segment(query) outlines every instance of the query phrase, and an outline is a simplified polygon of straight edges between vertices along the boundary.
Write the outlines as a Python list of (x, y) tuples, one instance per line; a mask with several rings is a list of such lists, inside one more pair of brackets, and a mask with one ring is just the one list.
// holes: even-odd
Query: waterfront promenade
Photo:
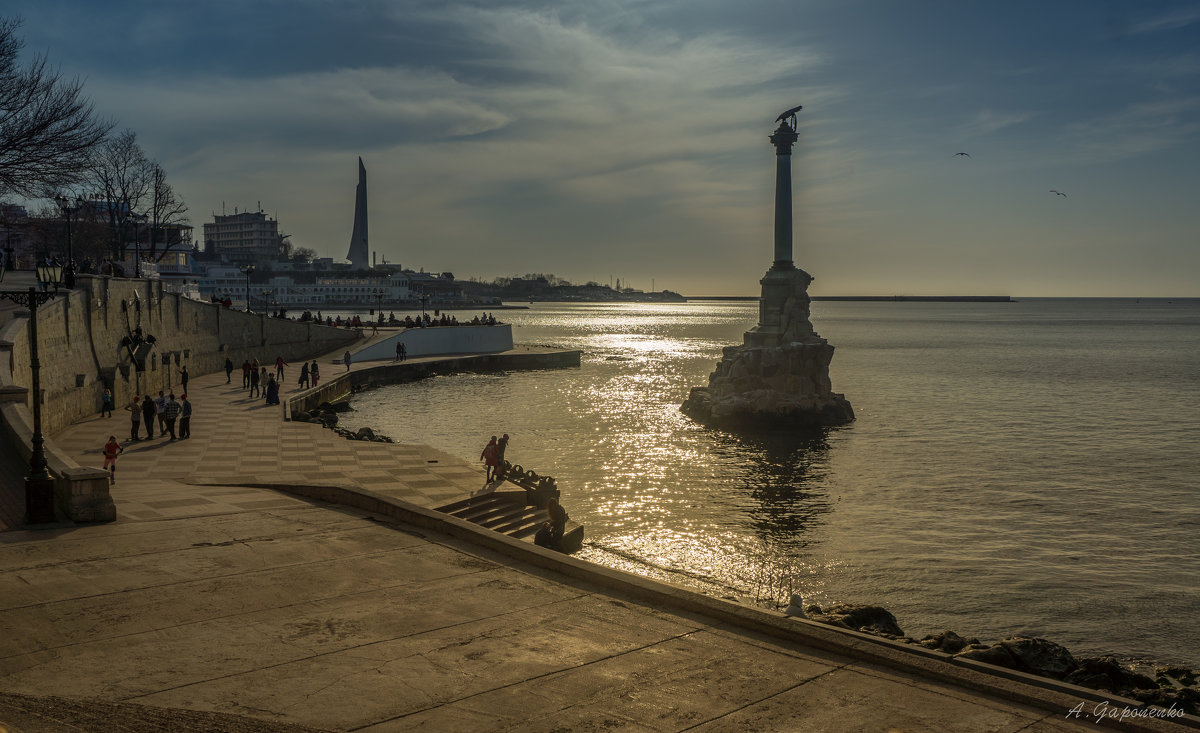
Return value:
[[(189, 395), (195, 405), (191, 439), (172, 443), (163, 438), (131, 444), (119, 459), (115, 523), (0, 532), (0, 730), (250, 731), (323, 730), (719, 731), (1094, 731), (1096, 700), (948, 664), (864, 638), (650, 583), (447, 519), (443, 533), (428, 508), (484, 488), (482, 466), (419, 445), (346, 441), (316, 424), (284, 422), (282, 408), (246, 398), (238, 373), (228, 386), (223, 373), (192, 378)], [(110, 419), (86, 418), (52, 438), (84, 465), (100, 465), (99, 449), (109, 434), (128, 438), (127, 412)], [(263, 487), (302, 486), (313, 496), (349, 489), (392, 511), (353, 509)], [(1150, 720), (1138, 730), (1183, 730), (1176, 725)], [(326, 379), (343, 369), (326, 357), (319, 361)], [(292, 391), (296, 367), (289, 367), (283, 398)], [(1075, 720), (1065, 715), (1081, 701), (1086, 712)]]

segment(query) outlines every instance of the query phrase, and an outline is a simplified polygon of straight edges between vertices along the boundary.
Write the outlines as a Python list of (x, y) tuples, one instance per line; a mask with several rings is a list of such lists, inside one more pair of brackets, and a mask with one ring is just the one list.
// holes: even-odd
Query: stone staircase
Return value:
[[(535, 535), (546, 519), (545, 509), (526, 504), (528, 492), (522, 491), (497, 491), (461, 500), (436, 508), (436, 510), (471, 522), (492, 530), (532, 543)], [(583, 526), (568, 520), (562, 543), (564, 553), (574, 553), (582, 547)]]

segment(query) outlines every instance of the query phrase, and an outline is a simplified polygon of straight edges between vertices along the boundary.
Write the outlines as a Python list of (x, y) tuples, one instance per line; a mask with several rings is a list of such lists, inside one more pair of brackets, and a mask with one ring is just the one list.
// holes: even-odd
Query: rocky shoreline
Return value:
[[(356, 432), (339, 426), (339, 413), (348, 412), (354, 409), (348, 402), (340, 401), (334, 403), (324, 402), (319, 405), (311, 412), (298, 411), (293, 413), (291, 419), (295, 421), (319, 424), (333, 431), (337, 434), (349, 440), (390, 443), (396, 442), (390, 437), (377, 433), (369, 427), (360, 427)], [(361, 388), (352, 390), (352, 394), (359, 392)]]
[(797, 593), (784, 612), (788, 615), (867, 633), (945, 653), (957, 658), (969, 659), (1122, 696), (1167, 709), (1173, 707), (1193, 715), (1200, 714), (1200, 679), (1195, 671), (1180, 666), (1168, 665), (1155, 668), (1153, 677), (1121, 663), (1113, 656), (1077, 658), (1065, 647), (1046, 639), (1015, 636), (990, 644), (981, 643), (977, 638), (965, 638), (949, 630), (917, 640), (905, 634), (893, 614), (880, 606), (836, 604), (823, 608), (815, 603), (804, 607)]

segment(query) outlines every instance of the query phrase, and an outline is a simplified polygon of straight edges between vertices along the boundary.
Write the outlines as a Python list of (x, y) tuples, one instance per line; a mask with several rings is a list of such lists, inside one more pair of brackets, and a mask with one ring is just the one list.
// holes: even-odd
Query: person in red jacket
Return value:
[(123, 448), (117, 440), (115, 435), (110, 435), (108, 441), (103, 447), (104, 461), (103, 468), (110, 471), (110, 484), (115, 484), (115, 476), (116, 458), (118, 454), (123, 452)]

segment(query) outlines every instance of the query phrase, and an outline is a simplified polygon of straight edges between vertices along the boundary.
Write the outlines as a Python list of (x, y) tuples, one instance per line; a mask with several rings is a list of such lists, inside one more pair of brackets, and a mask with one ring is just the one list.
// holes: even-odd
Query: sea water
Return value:
[(691, 386), (704, 385), (724, 346), (738, 342), (757, 319), (756, 302), (692, 302), (677, 304), (543, 304), (499, 313), (519, 343), (583, 350), (579, 369), (443, 376), (374, 390), (357, 398), (343, 424), (369, 426), (402, 442), (422, 442), (474, 461), (491, 435), (510, 433), (509, 461), (556, 478), (571, 518), (587, 526), (583, 558), (715, 594), (770, 606), (799, 591), (808, 603), (875, 603), (891, 610), (906, 633), (917, 637), (947, 629), (988, 642), (1016, 634), (1050, 638), (1081, 656), (1110, 652), (1130, 661), (1200, 664), (1200, 628), (1193, 622), (1200, 600), (1200, 300), (1025, 299), (1002, 303), (813, 302), (813, 326), (837, 348), (830, 371), (834, 388), (850, 399), (858, 419), (849, 426), (812, 433), (777, 433), (747, 438), (700, 427), (677, 410)]

